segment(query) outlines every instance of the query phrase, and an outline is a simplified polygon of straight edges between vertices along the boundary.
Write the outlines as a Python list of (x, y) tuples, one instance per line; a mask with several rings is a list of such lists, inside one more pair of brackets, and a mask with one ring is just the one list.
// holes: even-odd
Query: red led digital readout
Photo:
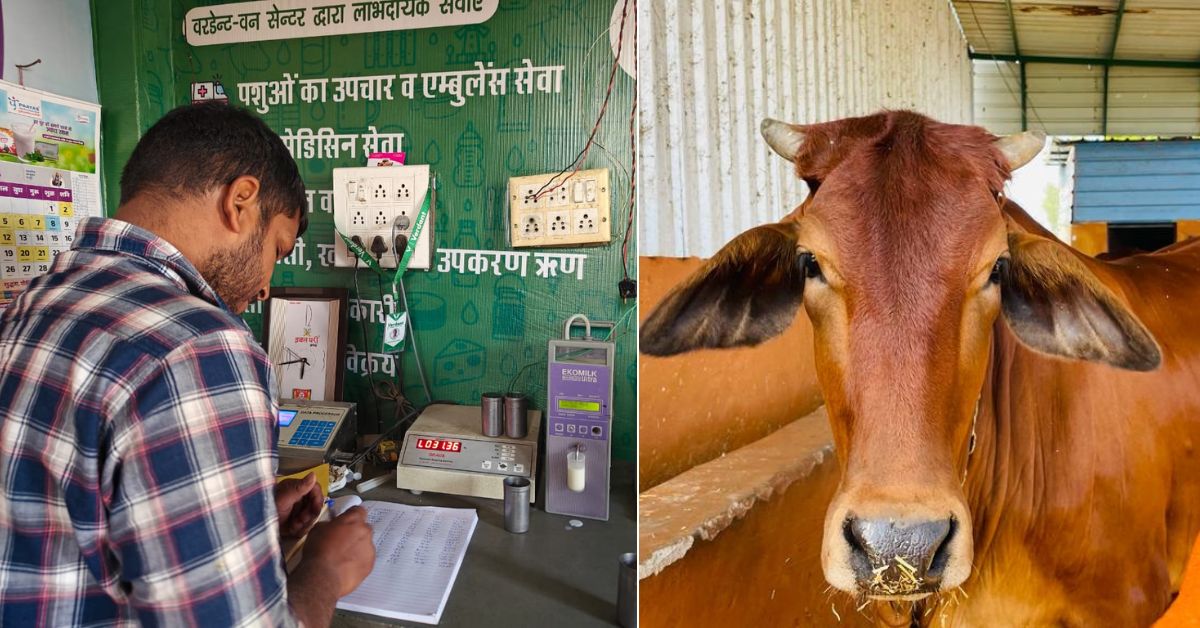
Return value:
[(417, 449), (451, 452), (460, 452), (462, 445), (461, 441), (418, 438), (416, 442)]

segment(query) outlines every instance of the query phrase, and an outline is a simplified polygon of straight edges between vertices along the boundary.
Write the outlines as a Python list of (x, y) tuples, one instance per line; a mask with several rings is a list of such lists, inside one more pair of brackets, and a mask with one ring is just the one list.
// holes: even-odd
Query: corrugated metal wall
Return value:
[(1080, 143), (1073, 147), (1074, 170), (1072, 176), (1074, 188), (1073, 221), (1078, 222), (1102, 222), (1125, 223), (1166, 222), (1200, 218), (1200, 141), (1183, 140), (1164, 142), (1128, 142)]
[[(1114, 67), (1110, 69), (1107, 134), (1112, 135), (1153, 135), (1169, 137), (1200, 134), (1200, 71), (1185, 69)], [(1029, 128), (1045, 130), (1048, 134), (1072, 136), (1104, 134), (1103, 68), (1099, 66), (1033, 63), (1027, 65), (1027, 122)], [(1019, 65), (1007, 62), (975, 61), (975, 122), (995, 133), (1005, 134), (1021, 131)]]
[(948, 122), (970, 122), (972, 115), (971, 68), (961, 30), (947, 0), (707, 0), (691, 2), (642, 2), (639, 15), (640, 111), (639, 192), (640, 247), (643, 255), (710, 256), (731, 237), (755, 225), (776, 220), (801, 202), (806, 191), (785, 162), (770, 152), (759, 136), (758, 125), (764, 116), (795, 122), (810, 122), (871, 113), (882, 108), (911, 108)]

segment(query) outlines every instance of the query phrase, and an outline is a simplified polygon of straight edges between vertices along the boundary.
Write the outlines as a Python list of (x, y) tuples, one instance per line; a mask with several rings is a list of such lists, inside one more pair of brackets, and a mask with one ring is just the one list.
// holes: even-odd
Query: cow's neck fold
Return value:
[[(968, 459), (964, 491), (971, 514), (974, 540), (974, 562), (977, 567), (985, 562), (994, 549), (1001, 525), (1013, 525), (1013, 521), (1005, 522), (1005, 513), (1020, 512), (1035, 504), (1045, 503), (1048, 474), (1055, 473), (1050, 461), (1039, 459), (1043, 452), (1057, 448), (1055, 431), (1038, 423), (1045, 420), (1044, 415), (1034, 413), (1027, 416), (1014, 416), (1015, 391), (1014, 368), (1018, 361), (1031, 357), (1040, 358), (1020, 345), (1018, 340), (1008, 331), (1003, 320), (997, 319), (993, 333), (988, 368), (981, 395), (980, 411), (976, 427), (977, 440), (975, 452)], [(1032, 530), (1018, 530), (1026, 534)]]

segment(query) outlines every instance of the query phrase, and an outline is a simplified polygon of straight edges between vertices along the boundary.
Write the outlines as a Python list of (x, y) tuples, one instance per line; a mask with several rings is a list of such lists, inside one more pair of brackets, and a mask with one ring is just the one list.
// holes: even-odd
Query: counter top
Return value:
[[(414, 494), (389, 484), (360, 495), (365, 500), (390, 501), (414, 505), (477, 509), (479, 520), (439, 626), (500, 628), (545, 625), (583, 627), (616, 625), (618, 558), (623, 553), (637, 551), (633, 462), (615, 461), (611, 487), (610, 519), (606, 522), (545, 513), (542, 494), (530, 510), (530, 530), (524, 534), (509, 534), (503, 527), (503, 501), (432, 493)], [(373, 628), (399, 624), (386, 618), (338, 610), (331, 625), (336, 628)], [(577, 528), (569, 524), (572, 519), (583, 523)], [(335, 496), (352, 492), (340, 491)]]

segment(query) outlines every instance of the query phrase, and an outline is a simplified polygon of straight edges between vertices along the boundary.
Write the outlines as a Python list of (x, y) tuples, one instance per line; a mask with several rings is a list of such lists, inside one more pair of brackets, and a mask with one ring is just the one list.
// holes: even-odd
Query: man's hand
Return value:
[(286, 479), (276, 485), (274, 497), (279, 519), (281, 537), (292, 538), (302, 535), (315, 521), (321, 512), (324, 499), (314, 473), (310, 473), (301, 479)]
[(369, 574), (374, 566), (375, 556), (371, 527), (366, 521), (366, 511), (357, 505), (330, 522), (318, 524), (309, 534), (301, 564), (312, 563), (319, 565), (321, 570), (339, 583), (337, 597), (345, 596), (354, 590)]

